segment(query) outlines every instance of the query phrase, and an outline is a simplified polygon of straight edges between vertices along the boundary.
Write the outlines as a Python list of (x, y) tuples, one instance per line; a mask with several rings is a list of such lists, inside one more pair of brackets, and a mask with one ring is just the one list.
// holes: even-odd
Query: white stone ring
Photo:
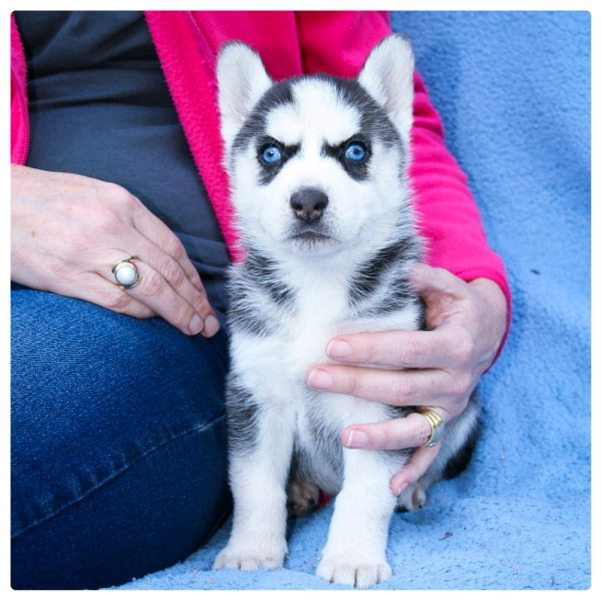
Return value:
[(130, 289), (136, 286), (140, 279), (140, 275), (136, 266), (132, 261), (140, 258), (136, 256), (130, 256), (116, 262), (112, 268), (112, 272), (115, 278), (117, 286), (123, 289)]

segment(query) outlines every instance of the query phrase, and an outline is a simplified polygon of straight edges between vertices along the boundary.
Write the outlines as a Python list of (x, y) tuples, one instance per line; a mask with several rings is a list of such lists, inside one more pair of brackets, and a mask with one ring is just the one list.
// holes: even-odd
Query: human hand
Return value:
[[(11, 173), (12, 194), (11, 207), (11, 280), (29, 287), (85, 300), (117, 312), (140, 318), (159, 315), (186, 334), (210, 337), (218, 331), (219, 324), (198, 274), (177, 237), (135, 197), (120, 186), (80, 175), (44, 171), (12, 164)], [(114, 263), (133, 254), (139, 257), (135, 262), (140, 274), (140, 282), (136, 287), (125, 290), (117, 286), (111, 269)]]
[[(445, 270), (420, 264), (412, 271), (412, 281), (425, 302), (427, 331), (393, 331), (336, 336), (327, 346), (327, 356), (338, 364), (319, 364), (308, 373), (307, 382), (311, 388), (348, 394), (369, 400), (397, 406), (417, 406), (431, 408), (444, 419), (447, 427), (462, 413), (480, 377), (492, 363), (500, 346), (506, 329), (507, 309), (505, 296), (496, 283), (487, 279), (477, 279), (467, 283)], [(391, 480), (391, 489), (397, 495), (420, 478), (434, 460), (439, 450), (439, 444), (431, 448), (423, 447), (431, 433), (430, 423), (422, 415), (415, 413), (406, 417), (380, 423), (351, 425), (342, 432), (342, 444), (349, 448), (380, 449), (417, 448), (407, 465)]]

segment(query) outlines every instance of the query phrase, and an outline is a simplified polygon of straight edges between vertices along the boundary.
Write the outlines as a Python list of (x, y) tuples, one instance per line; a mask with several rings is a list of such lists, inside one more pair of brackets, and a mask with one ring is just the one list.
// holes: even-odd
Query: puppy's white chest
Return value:
[(298, 311), (289, 318), (289, 325), (288, 344), (298, 366), (306, 372), (310, 367), (318, 363), (326, 361), (326, 348), (328, 343), (333, 336), (341, 332), (341, 324), (344, 320), (346, 295), (342, 291), (321, 295), (314, 293), (299, 293)]
[(308, 389), (306, 385), (306, 376), (311, 367), (327, 361), (326, 348), (329, 341), (334, 335), (341, 332), (339, 324), (344, 315), (345, 295), (339, 290), (335, 293), (323, 295), (317, 294), (309, 288), (298, 292), (294, 309), (277, 317), (277, 327), (273, 333), (265, 337), (259, 338), (241, 333), (233, 337), (232, 354), (237, 371), (243, 373), (247, 384), (254, 390), (260, 390), (258, 396), (266, 399), (272, 404), (280, 405), (282, 410), (296, 412), (303, 403)]

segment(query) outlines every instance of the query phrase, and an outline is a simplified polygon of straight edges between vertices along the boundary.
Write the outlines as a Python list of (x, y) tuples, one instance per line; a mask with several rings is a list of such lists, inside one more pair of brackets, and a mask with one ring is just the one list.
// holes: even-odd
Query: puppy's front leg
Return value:
[(345, 464), (343, 488), (337, 497), (328, 537), (317, 572), (318, 576), (333, 583), (340, 583), (362, 588), (371, 587), (390, 576), (391, 570), (386, 560), (386, 550), (390, 518), (394, 510), (396, 500), (389, 487), (390, 479), (395, 471), (393, 461), (385, 455), (374, 451), (360, 450), (344, 450)]
[[(215, 569), (227, 568), (249, 570), (260, 568), (274, 568), (282, 566), (287, 552), (286, 535), (287, 510), (285, 489), (293, 443), (293, 433), (290, 424), (274, 411), (264, 408), (256, 413), (256, 419), (252, 422), (241, 422), (237, 425), (233, 424), (234, 431), (230, 431), (231, 448), (230, 455), (230, 482), (234, 499), (233, 529), (228, 544), (218, 555), (214, 563)], [(243, 429), (254, 428), (252, 437), (236, 429)]]

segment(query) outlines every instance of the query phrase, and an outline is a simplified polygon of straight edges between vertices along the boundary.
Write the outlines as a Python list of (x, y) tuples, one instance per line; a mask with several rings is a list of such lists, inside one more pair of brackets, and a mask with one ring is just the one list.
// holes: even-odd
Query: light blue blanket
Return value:
[[(513, 294), (513, 324), (503, 355), (481, 382), (486, 424), (473, 461), (460, 477), (434, 486), (425, 509), (393, 516), (388, 554), (393, 573), (378, 589), (588, 589), (591, 585), (591, 411), (590, 310), (591, 293), (590, 14), (583, 12), (401, 12), (392, 14), (394, 29), (411, 35), (419, 68), (445, 123), (449, 145), (465, 170), (482, 212), (491, 245), (505, 258)], [(185, 562), (125, 585), (120, 589), (332, 589), (314, 575), (333, 509), (331, 504), (309, 516), (290, 522), (290, 557), (281, 570), (251, 572), (211, 571), (212, 560), (226, 541), (230, 523)]]

